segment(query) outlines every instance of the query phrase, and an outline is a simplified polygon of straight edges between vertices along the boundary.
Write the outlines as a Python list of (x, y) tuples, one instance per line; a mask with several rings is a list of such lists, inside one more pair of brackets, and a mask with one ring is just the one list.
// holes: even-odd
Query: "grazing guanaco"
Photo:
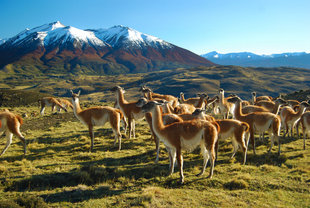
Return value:
[(116, 95), (117, 104), (127, 120), (128, 124), (129, 132), (129, 137), (130, 139), (133, 133), (133, 137), (135, 138), (135, 120), (140, 120), (144, 118), (144, 114), (141, 110), (141, 108), (136, 106), (136, 103), (138, 102), (128, 102), (124, 97), (125, 90), (121, 87), (120, 86), (116, 86), (111, 89), (111, 91), (115, 93)]
[[(69, 106), (72, 110), (73, 108), (73, 106), (71, 102), (66, 99), (62, 98), (57, 98), (58, 102), (66, 109), (68, 110)], [(55, 107), (57, 107), (57, 111), (60, 112), (61, 112), (61, 109), (63, 109), (58, 106)]]
[(20, 127), (23, 123), (23, 121), (21, 117), (13, 113), (8, 110), (4, 110), (6, 111), (0, 112), (0, 131), (5, 133), (7, 141), (6, 140), (6, 145), (5, 147), (0, 154), (0, 156), (4, 154), (9, 147), (12, 142), (13, 135), (17, 136), (21, 141), (23, 143), (24, 149), (24, 156), (26, 153), (26, 141), (24, 137), (20, 131)]
[(237, 96), (229, 99), (228, 98), (228, 102), (230, 102), (235, 103), (236, 107), (234, 112), (235, 116), (236, 119), (244, 122), (248, 123), (250, 127), (249, 132), (250, 130), (250, 140), (252, 144), (253, 148), (254, 154), (256, 154), (255, 147), (255, 140), (254, 133), (256, 132), (260, 134), (266, 131), (268, 131), (269, 135), (270, 140), (271, 138), (270, 144), (270, 148), (268, 152), (270, 152), (274, 144), (274, 140), (275, 136), (277, 138), (278, 146), (278, 154), (280, 154), (280, 137), (279, 137), (281, 126), (281, 121), (279, 116), (269, 112), (256, 112), (248, 114), (243, 114), (241, 108), (242, 110), (242, 99)]
[(202, 171), (197, 175), (202, 175), (204, 172), (209, 158), (211, 158), (211, 166), (210, 171), (209, 178), (211, 178), (213, 174), (215, 155), (214, 147), (217, 140), (219, 127), (214, 124), (210, 122), (199, 119), (189, 121), (179, 122), (173, 123), (169, 125), (163, 125), (162, 114), (160, 110), (159, 105), (163, 105), (155, 101), (150, 101), (142, 107), (143, 112), (152, 112), (152, 122), (153, 128), (155, 133), (168, 149), (171, 158), (170, 163), (170, 168), (169, 175), (173, 174), (175, 158), (177, 158), (178, 163), (180, 171), (180, 182), (183, 183), (184, 181), (183, 168), (183, 161), (182, 150), (194, 150), (199, 144), (204, 158), (203, 166)]
[(94, 126), (104, 126), (106, 122), (109, 122), (115, 135), (114, 147), (116, 145), (117, 139), (118, 141), (118, 149), (121, 150), (121, 140), (122, 136), (120, 132), (120, 120), (121, 120), (123, 116), (122, 112), (118, 109), (106, 106), (102, 106), (92, 107), (82, 110), (79, 102), (80, 90), (76, 95), (71, 89), (72, 98), (73, 110), (76, 117), (80, 122), (88, 127), (89, 133), (91, 140), (91, 149), (89, 150), (93, 151), (94, 145), (94, 129), (93, 131)]
[(50, 97), (44, 97), (40, 99), (39, 98), (38, 102), (41, 107), (40, 114), (43, 115), (44, 115), (44, 111), (46, 106), (51, 106), (52, 110), (53, 113), (56, 105), (59, 109), (63, 109), (66, 113), (67, 111), (68, 110), (64, 107), (63, 106), (57, 99), (58, 98)]
[[(219, 138), (216, 144), (216, 157), (217, 159), (218, 147), (218, 142), (221, 140), (226, 140), (227, 138), (231, 138), (234, 149), (231, 158), (233, 158), (238, 149), (239, 145), (240, 146), (242, 150), (244, 155), (243, 164), (247, 163), (246, 162), (246, 159), (247, 149), (249, 138), (249, 126), (246, 122), (242, 122), (234, 119), (216, 119), (218, 120), (214, 120), (219, 124), (220, 128), (218, 135)], [(201, 109), (198, 109), (192, 114), (202, 119), (206, 119), (207, 114), (205, 114), (205, 111)]]
[(304, 101), (300, 103), (300, 105), (299, 109), (296, 113), (291, 107), (287, 106), (283, 107), (280, 113), (282, 124), (283, 127), (285, 132), (284, 131), (283, 137), (285, 138), (288, 133), (289, 129), (291, 134), (290, 136), (292, 137), (293, 135), (293, 129), (296, 123), (300, 118), (305, 111), (306, 108), (310, 106), (306, 101)]
[(177, 114), (181, 114), (188, 113), (190, 114), (194, 112), (197, 109), (193, 106), (194, 105), (188, 104), (182, 103), (184, 104), (180, 104), (175, 107), (173, 111), (173, 113)]

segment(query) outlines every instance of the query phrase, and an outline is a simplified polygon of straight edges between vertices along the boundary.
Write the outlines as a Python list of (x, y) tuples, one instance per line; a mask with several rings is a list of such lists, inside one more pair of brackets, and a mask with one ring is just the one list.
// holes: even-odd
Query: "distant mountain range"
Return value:
[(93, 29), (83, 30), (70, 26), (66, 26), (58, 21), (30, 29), (26, 29), (10, 39), (0, 39), (0, 70), (10, 73), (22, 72), (37, 73), (47, 73), (100, 74), (112, 74), (127, 73), (144, 72), (181, 67), (188, 68), (201, 65), (206, 66), (213, 66), (213, 63), (198, 55), (187, 50), (150, 35), (144, 34), (131, 28), (119, 25), (106, 29)]
[(6, 40), (7, 39), (1, 39), (0, 37), (0, 45), (4, 43)]
[(234, 65), (248, 67), (283, 67), (281, 66), (289, 67), (310, 68), (310, 54), (305, 52), (285, 53), (279, 54), (263, 55), (259, 55), (252, 53), (248, 52), (232, 53), (222, 54), (214, 51), (209, 53), (201, 55), (203, 57), (217, 64), (224, 65)]

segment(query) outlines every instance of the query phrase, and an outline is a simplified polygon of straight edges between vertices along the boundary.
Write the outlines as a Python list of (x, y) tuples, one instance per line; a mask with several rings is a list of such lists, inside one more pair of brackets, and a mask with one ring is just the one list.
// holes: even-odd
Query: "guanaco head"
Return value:
[(125, 93), (126, 92), (123, 88), (119, 86), (116, 86), (110, 89), (112, 90), (110, 91), (115, 92), (120, 92)]
[(72, 100), (75, 102), (79, 97), (81, 92), (80, 89), (77, 94), (75, 93), (71, 90), (70, 90), (72, 96)]
[(141, 108), (143, 113), (151, 112), (157, 105), (163, 105), (163, 103), (159, 103), (155, 101), (149, 101), (149, 102), (142, 106), (142, 108)]
[(150, 89), (150, 88), (146, 87), (140, 91), (143, 93), (148, 93), (153, 91)]
[(139, 92), (143, 92), (147, 87), (146, 85), (142, 85), (139, 90)]
[(141, 98), (137, 101), (136, 106), (138, 107), (142, 107), (144, 105), (148, 102), (146, 98)]
[(252, 96), (255, 97), (256, 97), (256, 92), (252, 92)]
[(240, 97), (236, 96), (234, 97), (230, 97), (232, 98), (227, 99), (227, 101), (233, 103), (242, 102), (242, 99)]
[(285, 100), (281, 98), (277, 98), (275, 101), (275, 103), (278, 103), (280, 105), (286, 105), (287, 104), (287, 100), (286, 102)]
[(194, 116), (204, 115), (205, 111), (205, 110), (197, 108), (192, 114)]
[(221, 94), (224, 93), (224, 89), (220, 88), (222, 89), (219, 89), (219, 93)]

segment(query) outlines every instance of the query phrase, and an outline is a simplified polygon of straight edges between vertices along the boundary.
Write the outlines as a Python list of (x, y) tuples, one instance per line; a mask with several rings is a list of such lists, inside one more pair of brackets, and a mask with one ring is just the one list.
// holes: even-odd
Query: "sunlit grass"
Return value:
[[(32, 112), (39, 112), (37, 105), (28, 108), (20, 107), (10, 109), (18, 114), (25, 113), (29, 115), (24, 121), (22, 131), (28, 141), (27, 150), (27, 155), (23, 157), (22, 144), (14, 137), (11, 146), (4, 155), (0, 157), (0, 202), (5, 205), (13, 207), (21, 206), (28, 207), (32, 204), (36, 206), (63, 207), (186, 207), (309, 207), (310, 159), (310, 144), (307, 140), (307, 150), (302, 150), (302, 139), (288, 138), (282, 142), (282, 151), (281, 156), (277, 156), (277, 145), (268, 155), (269, 139), (258, 143), (256, 156), (250, 147), (246, 166), (241, 164), (243, 156), (241, 152), (237, 152), (235, 159), (230, 159), (232, 151), (232, 146), (229, 140), (220, 144), (219, 154), (212, 179), (207, 179), (208, 173), (200, 177), (195, 176), (200, 172), (202, 164), (202, 157), (197, 150), (191, 153), (184, 152), (184, 168), (185, 182), (182, 186), (178, 183), (179, 175), (177, 166), (174, 174), (168, 177), (169, 162), (167, 153), (162, 143), (158, 165), (154, 163), (156, 154), (154, 142), (150, 140), (150, 131), (145, 121), (139, 121), (136, 125), (137, 138), (133, 139), (122, 138), (122, 151), (113, 145), (115, 136), (107, 123), (104, 127), (96, 127), (94, 152), (90, 152), (90, 141), (87, 127), (80, 123), (71, 112), (53, 115), (48, 108), (45, 116), (34, 115), (30, 116)], [(5, 138), (0, 139), (0, 148), (4, 148)]]

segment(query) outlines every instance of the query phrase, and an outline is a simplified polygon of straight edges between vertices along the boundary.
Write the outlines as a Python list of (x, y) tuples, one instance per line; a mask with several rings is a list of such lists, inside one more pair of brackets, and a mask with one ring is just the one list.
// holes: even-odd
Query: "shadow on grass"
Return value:
[(78, 169), (74, 169), (69, 172), (63, 172), (50, 174), (32, 175), (31, 177), (21, 180), (13, 182), (10, 186), (6, 188), (6, 191), (17, 191), (22, 192), (28, 190), (46, 190), (56, 188), (76, 186), (80, 184), (91, 185), (97, 184), (108, 181), (118, 181), (119, 178), (125, 178), (129, 180), (133, 179), (137, 180), (141, 178), (150, 179), (157, 176), (166, 175), (167, 169), (168, 169), (166, 165), (140, 164), (137, 158), (142, 158), (147, 154), (142, 154), (142, 156), (140, 155), (133, 157), (136, 162), (131, 161), (129, 166), (127, 162), (128, 167), (122, 167), (121, 165), (113, 166), (116, 164), (121, 164), (122, 161), (130, 161), (128, 158), (122, 158), (118, 159), (108, 158), (101, 161), (95, 161), (85, 162), (81, 163), (82, 167)]
[(100, 187), (94, 190), (84, 190), (80, 188), (75, 189), (70, 191), (65, 191), (53, 194), (51, 194), (41, 195), (45, 202), (49, 203), (66, 202), (72, 202), (70, 203), (80, 202), (91, 199), (98, 199), (122, 194), (125, 191), (121, 190), (111, 190), (110, 187)]
[(252, 154), (248, 154), (247, 157), (247, 164), (250, 165), (260, 166), (261, 165), (267, 164), (269, 165), (280, 166), (286, 162), (288, 158), (284, 155), (283, 154), (279, 155), (278, 154), (277, 152), (273, 152), (269, 153), (264, 153), (260, 155), (256, 154), (257, 155)]

